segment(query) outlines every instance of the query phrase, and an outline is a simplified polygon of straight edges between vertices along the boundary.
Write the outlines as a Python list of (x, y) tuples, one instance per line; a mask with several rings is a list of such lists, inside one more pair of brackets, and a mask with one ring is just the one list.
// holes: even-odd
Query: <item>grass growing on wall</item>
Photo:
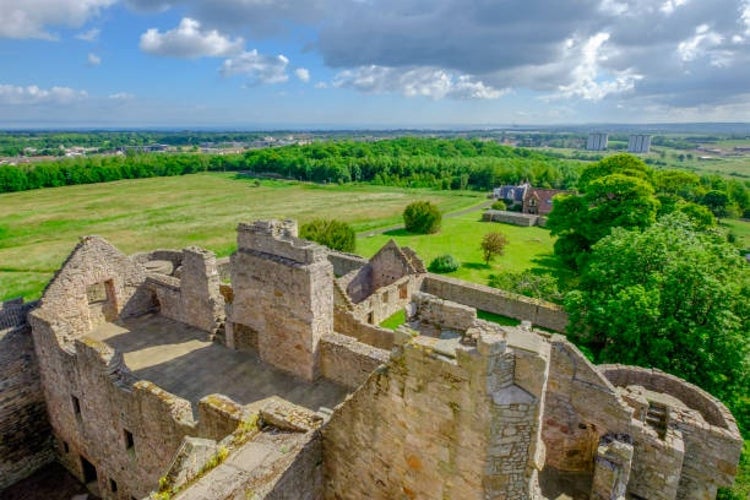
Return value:
[(485, 199), (478, 193), (406, 189), (364, 185), (317, 185), (288, 181), (263, 180), (257, 186), (254, 179), (237, 179), (234, 174), (208, 173), (187, 176), (155, 178), (45, 189), (0, 195), (0, 301), (21, 295), (30, 300), (37, 297), (82, 235), (99, 234), (127, 254), (159, 248), (180, 248), (195, 245), (209, 249), (221, 256), (230, 254), (235, 248), (237, 223), (266, 218), (294, 218), (303, 223), (317, 217), (338, 218), (351, 224), (357, 232), (400, 223), (402, 210), (410, 202), (419, 199), (430, 200), (448, 213), (481, 203)]

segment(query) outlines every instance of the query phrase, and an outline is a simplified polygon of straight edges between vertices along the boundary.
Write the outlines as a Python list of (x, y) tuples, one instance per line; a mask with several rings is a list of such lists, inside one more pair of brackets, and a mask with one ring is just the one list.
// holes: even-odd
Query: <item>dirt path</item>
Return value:
[[(452, 218), (464, 215), (470, 213), (483, 210), (490, 207), (495, 200), (489, 200), (480, 204), (464, 209), (444, 214), (443, 215), (444, 218)], [(369, 237), (395, 230), (403, 229), (405, 225), (401, 224), (362, 232), (357, 234), (357, 237)]]

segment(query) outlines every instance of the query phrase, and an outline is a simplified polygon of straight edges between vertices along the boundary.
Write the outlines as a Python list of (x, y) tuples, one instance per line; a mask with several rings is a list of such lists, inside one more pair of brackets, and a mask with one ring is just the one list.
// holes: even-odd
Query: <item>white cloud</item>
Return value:
[(108, 95), (108, 98), (115, 101), (124, 101), (131, 100), (135, 97), (133, 94), (125, 92), (119, 92)]
[(255, 50), (244, 52), (232, 58), (226, 59), (222, 65), (221, 72), (224, 76), (229, 77), (237, 75), (247, 75), (251, 83), (273, 84), (286, 82), (288, 78), (286, 71), (289, 61), (284, 55), (270, 56), (260, 54)]
[(295, 70), (295, 74), (299, 80), (305, 83), (309, 82), (310, 78), (310, 73), (308, 69), (304, 68), (298, 68)]
[(157, 28), (151, 28), (141, 35), (140, 42), (140, 48), (146, 52), (158, 55), (182, 58), (215, 57), (227, 56), (241, 52), (244, 44), (243, 38), (231, 39), (215, 30), (202, 31), (200, 22), (190, 18), (183, 18), (177, 28), (161, 33)]
[(0, 0), (0, 38), (13, 38), (20, 39), (33, 38), (53, 40), (57, 37), (48, 31), (48, 27), (57, 26), (79, 27), (92, 18), (98, 15), (100, 11), (114, 4), (118, 0)]
[(602, 0), (601, 4), (599, 5), (599, 9), (604, 13), (609, 15), (620, 16), (625, 14), (628, 12), (629, 8), (627, 3), (618, 2), (617, 0)]
[(325, 82), (318, 82), (313, 86), (317, 89), (324, 89), (328, 88), (328, 84)]
[(660, 8), (661, 12), (667, 15), (671, 15), (676, 9), (685, 5), (688, 0), (666, 0)]
[(744, 33), (745, 35), (750, 36), (750, 0), (745, 0), (740, 3), (739, 9), (740, 17), (741, 22), (743, 23), (745, 28)]
[(507, 90), (493, 88), (473, 79), (470, 75), (457, 75), (439, 68), (429, 67), (397, 68), (372, 65), (344, 71), (337, 74), (333, 82), (334, 87), (351, 88), (363, 92), (374, 93), (397, 92), (409, 97), (423, 96), (437, 100), (446, 98), (457, 99), (496, 99), (502, 96)]
[(90, 42), (94, 42), (98, 40), (101, 30), (97, 28), (92, 28), (88, 30), (75, 35), (75, 38), (83, 41)]
[(88, 94), (84, 91), (77, 90), (67, 87), (60, 87), (56, 86), (49, 89), (43, 89), (35, 85), (27, 86), (18, 86), (7, 84), (0, 84), (0, 104), (13, 105), (23, 105), (44, 104), (48, 103), (55, 104), (67, 104), (87, 98)]
[(694, 60), (709, 52), (715, 47), (721, 44), (724, 38), (721, 34), (712, 31), (708, 25), (703, 24), (696, 27), (694, 36), (679, 43), (677, 50), (677, 54), (683, 62), (689, 62)]
[(605, 74), (600, 67), (601, 61), (606, 61), (607, 57), (604, 53), (604, 46), (610, 37), (609, 33), (601, 32), (590, 37), (580, 45), (580, 49), (575, 41), (567, 40), (564, 45), (566, 51), (579, 51), (579, 64), (573, 69), (571, 74), (572, 82), (566, 85), (559, 86), (558, 92), (550, 97), (555, 98), (579, 98), (591, 101), (598, 101), (609, 95), (633, 90), (636, 81), (643, 77), (629, 69), (616, 72), (609, 79), (605, 79)]
[(88, 65), (93, 66), (97, 66), (101, 64), (101, 57), (100, 57), (93, 53), (89, 53), (87, 57), (87, 61)]

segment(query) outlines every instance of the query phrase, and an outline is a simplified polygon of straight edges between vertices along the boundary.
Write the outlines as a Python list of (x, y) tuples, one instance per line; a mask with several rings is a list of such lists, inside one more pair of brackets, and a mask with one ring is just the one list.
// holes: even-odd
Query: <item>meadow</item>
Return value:
[(359, 232), (401, 223), (403, 207), (415, 200), (430, 200), (447, 213), (481, 204), (485, 199), (481, 193), (408, 189), (362, 185), (324, 185), (285, 181), (247, 179), (228, 173), (205, 173), (175, 177), (154, 178), (44, 189), (0, 195), (0, 300), (21, 296), (35, 300), (82, 235), (99, 234), (127, 254), (158, 248), (179, 248), (196, 245), (212, 250), (220, 256), (229, 255), (236, 247), (236, 227), (238, 223), (264, 218), (293, 218), (303, 223), (317, 217), (339, 218), (348, 222)]

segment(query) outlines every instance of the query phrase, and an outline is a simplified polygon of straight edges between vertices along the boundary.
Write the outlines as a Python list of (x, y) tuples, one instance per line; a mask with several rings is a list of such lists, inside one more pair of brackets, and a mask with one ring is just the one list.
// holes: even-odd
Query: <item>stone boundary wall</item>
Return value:
[(539, 224), (539, 216), (520, 213), (516, 212), (495, 210), (485, 210), (482, 216), (482, 220), (486, 222), (500, 222), (525, 227), (530, 227)]
[(320, 344), (321, 375), (351, 389), (355, 389), (364, 383), (372, 372), (380, 365), (387, 362), (389, 358), (389, 352), (360, 342), (351, 337), (335, 333), (323, 335)]
[(659, 370), (615, 364), (599, 365), (598, 370), (615, 386), (624, 387), (631, 385), (639, 385), (649, 390), (669, 394), (681, 400), (689, 407), (699, 412), (710, 425), (716, 426), (738, 433), (736, 422), (730, 411), (718, 400), (702, 389), (677, 377)]
[(41, 385), (40, 375), (34, 349), (30, 328), (26, 321), (26, 313), (37, 305), (36, 301), (25, 305), (21, 299), (0, 304), (0, 491), (26, 477), (54, 459), (51, 437), (51, 432)]
[(394, 344), (394, 331), (374, 325), (364, 323), (359, 320), (350, 312), (339, 308), (334, 308), (334, 331), (341, 334), (351, 337), (363, 343), (379, 349), (390, 350)]
[(368, 260), (360, 256), (352, 254), (329, 250), (328, 255), (328, 259), (333, 266), (334, 271), (334, 275), (338, 277), (343, 276), (368, 264)]
[(425, 277), (422, 287), (422, 291), (448, 300), (473, 307), (479, 310), (485, 311), (520, 320), (529, 320), (533, 325), (564, 333), (568, 321), (568, 316), (561, 306), (548, 302), (527, 297), (490, 287), (430, 273)]

